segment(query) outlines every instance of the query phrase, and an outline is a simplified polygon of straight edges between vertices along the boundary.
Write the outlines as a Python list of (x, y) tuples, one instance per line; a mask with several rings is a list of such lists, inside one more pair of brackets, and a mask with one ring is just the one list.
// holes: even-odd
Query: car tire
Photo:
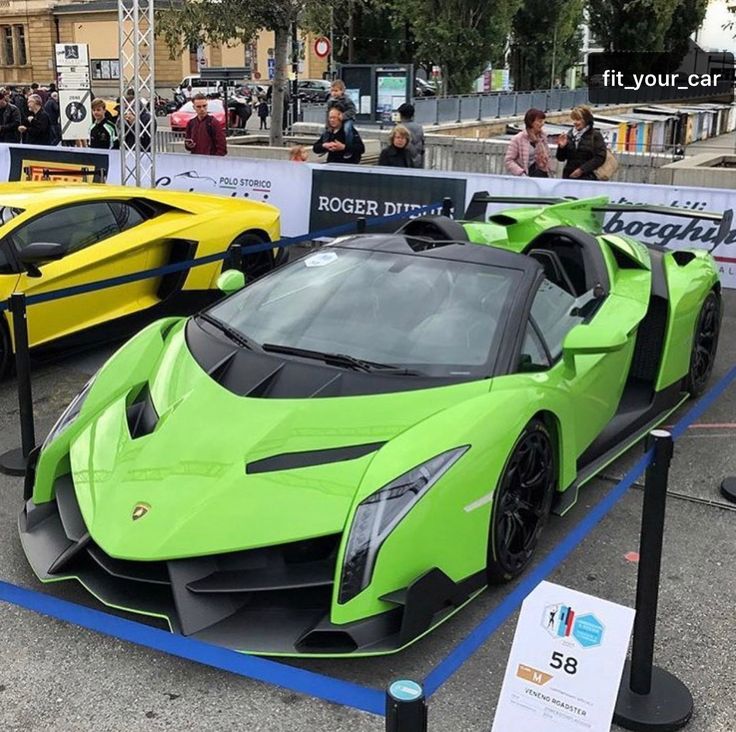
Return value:
[[(243, 254), (240, 260), (240, 270), (245, 274), (247, 282), (256, 279), (274, 268), (274, 261), (271, 249), (258, 252)], [(244, 232), (237, 237), (231, 244), (228, 249), (228, 254), (232, 254), (233, 259), (235, 256), (234, 251), (237, 246), (243, 248), (267, 243), (269, 240), (262, 235), (254, 232)], [(225, 260), (224, 269), (227, 269), (227, 264), (231, 257)]]
[(719, 294), (711, 289), (702, 305), (696, 323), (690, 359), (690, 364), (686, 380), (686, 390), (694, 397), (700, 396), (705, 390), (714, 366), (717, 350), (721, 319), (721, 300)]
[(490, 521), (487, 556), (487, 576), (489, 584), (509, 581), (521, 574), (531, 561), (541, 533), (549, 515), (557, 482), (557, 464), (555, 443), (543, 420), (535, 418), (525, 428), (517, 440), (507, 461), (495, 492)]

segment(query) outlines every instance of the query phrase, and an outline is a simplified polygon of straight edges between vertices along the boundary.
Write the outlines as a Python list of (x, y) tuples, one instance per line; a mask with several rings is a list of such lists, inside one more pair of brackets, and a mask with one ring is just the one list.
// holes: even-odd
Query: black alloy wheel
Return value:
[(519, 575), (530, 562), (538, 542), (542, 529), (548, 518), (557, 481), (557, 465), (554, 443), (547, 428), (542, 420), (534, 419), (527, 425), (514, 446), (496, 490), (491, 517), (488, 547), (487, 572), (489, 584), (508, 581)]
[[(261, 251), (249, 253), (245, 252), (241, 255), (239, 268), (245, 275), (247, 283), (261, 276), (274, 268), (274, 260), (272, 250), (268, 249)], [(267, 243), (267, 239), (261, 235), (251, 232), (246, 232), (237, 236), (228, 249), (228, 253), (233, 255), (225, 259), (223, 267), (225, 269), (234, 267), (235, 254), (234, 250), (237, 245), (242, 249)]]
[(706, 298), (701, 308), (696, 325), (691, 354), (689, 371), (686, 380), (686, 387), (690, 394), (695, 397), (702, 394), (711, 375), (714, 366), (719, 338), (721, 315), (721, 303), (719, 295), (712, 290)]

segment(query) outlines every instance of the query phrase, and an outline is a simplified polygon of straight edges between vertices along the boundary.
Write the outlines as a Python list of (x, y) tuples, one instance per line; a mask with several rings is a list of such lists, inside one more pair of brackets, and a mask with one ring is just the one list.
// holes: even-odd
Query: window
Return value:
[(108, 204), (112, 211), (118, 226), (120, 232), (125, 231), (137, 225), (146, 219), (133, 205), (125, 202), (113, 201)]
[(91, 59), (92, 77), (96, 79), (106, 80), (119, 78), (119, 61), (116, 59)]
[(545, 370), (551, 365), (544, 346), (539, 336), (531, 322), (527, 324), (526, 332), (519, 363), (519, 370), (523, 372), (529, 372)]
[[(536, 295), (531, 310), (531, 316), (545, 340), (553, 360), (557, 360), (562, 354), (562, 344), (567, 333), (584, 319), (580, 312), (578, 300), (560, 287), (544, 279)], [(580, 301), (589, 299), (588, 295), (582, 295)]]
[(16, 46), (18, 57), (18, 65), (25, 65), (28, 63), (27, 59), (25, 35), (25, 29), (23, 25), (15, 25), (16, 41)]
[(12, 237), (15, 246), (20, 250), (32, 243), (41, 242), (50, 242), (62, 244), (67, 248), (67, 253), (75, 252), (116, 234), (121, 230), (110, 206), (104, 202), (95, 202), (57, 209), (37, 217), (13, 232)]
[(15, 60), (13, 44), (13, 31), (11, 26), (1, 26), (2, 50), (2, 59), (5, 65), (11, 66), (15, 64)]

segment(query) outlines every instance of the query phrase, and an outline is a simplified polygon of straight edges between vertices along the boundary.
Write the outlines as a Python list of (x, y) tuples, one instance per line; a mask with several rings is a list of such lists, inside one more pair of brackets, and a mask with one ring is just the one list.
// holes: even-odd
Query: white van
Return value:
[[(188, 99), (193, 95), (197, 93), (202, 93), (208, 96), (220, 93), (223, 81), (214, 79), (202, 79), (199, 74), (193, 74), (184, 78), (177, 89)], [(228, 92), (238, 84), (229, 80), (228, 85)]]

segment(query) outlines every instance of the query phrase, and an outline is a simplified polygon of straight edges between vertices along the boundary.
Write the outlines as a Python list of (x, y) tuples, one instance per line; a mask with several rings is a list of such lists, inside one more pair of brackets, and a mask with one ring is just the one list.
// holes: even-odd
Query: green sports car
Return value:
[[(441, 623), (490, 583), (512, 579), (528, 566), (550, 511), (562, 513), (575, 502), (579, 487), (691, 395), (702, 392), (713, 368), (721, 316), (720, 288), (712, 256), (702, 251), (672, 251), (600, 232), (605, 198), (509, 210), (476, 224), (433, 217), (413, 221), (397, 234), (347, 236), (242, 288), (196, 316), (161, 320), (141, 331), (109, 360), (66, 409), (31, 462), (18, 529), (26, 555), (42, 582), (76, 579), (106, 605), (161, 618), (176, 632), (242, 651), (277, 655), (374, 654), (397, 651)], [(242, 274), (228, 271), (220, 277), (225, 292), (242, 285)]]

